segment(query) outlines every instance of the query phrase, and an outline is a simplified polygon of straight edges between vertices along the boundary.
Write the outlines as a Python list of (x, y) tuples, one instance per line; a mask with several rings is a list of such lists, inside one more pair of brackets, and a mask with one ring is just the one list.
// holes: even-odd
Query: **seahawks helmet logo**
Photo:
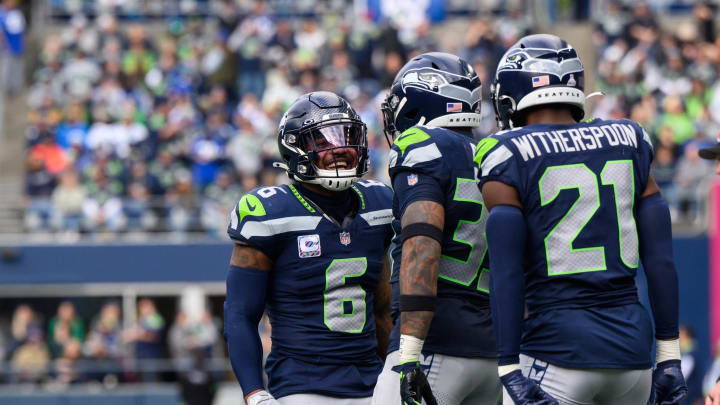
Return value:
[[(461, 80), (468, 80), (468, 77), (457, 75), (452, 73), (430, 68), (423, 68), (410, 70), (402, 77), (401, 82), (403, 92), (407, 92), (407, 87), (414, 87), (429, 91), (435, 92), (445, 97), (465, 102), (472, 107), (481, 101), (481, 85), (472, 90), (454, 84), (452, 83)], [(475, 72), (471, 71), (472, 76), (471, 80), (477, 77)]]
[(558, 50), (543, 48), (516, 48), (509, 50), (502, 59), (502, 65), (498, 68), (497, 72), (512, 70), (553, 75), (561, 79), (568, 74), (582, 72), (583, 68), (582, 64), (576, 52), (573, 48), (569, 47)]

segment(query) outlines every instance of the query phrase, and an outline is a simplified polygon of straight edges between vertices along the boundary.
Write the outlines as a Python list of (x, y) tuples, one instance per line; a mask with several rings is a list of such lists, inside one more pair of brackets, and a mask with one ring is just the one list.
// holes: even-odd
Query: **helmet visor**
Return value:
[(356, 123), (336, 123), (334, 124), (312, 128), (303, 135), (306, 151), (312, 158), (313, 162), (318, 168), (323, 169), (333, 168), (338, 169), (353, 169), (357, 167), (360, 155), (367, 146), (367, 142), (365, 134), (364, 126)]

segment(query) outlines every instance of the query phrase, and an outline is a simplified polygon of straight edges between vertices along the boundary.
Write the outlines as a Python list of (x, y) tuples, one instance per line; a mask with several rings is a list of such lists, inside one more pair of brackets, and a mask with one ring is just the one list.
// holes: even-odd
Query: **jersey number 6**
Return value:
[(359, 285), (346, 285), (347, 278), (359, 277), (365, 274), (367, 267), (367, 261), (366, 257), (356, 258), (334, 259), (326, 270), (326, 284), (324, 294), (324, 322), (328, 329), (332, 331), (350, 333), (362, 333), (366, 320), (366, 291)]

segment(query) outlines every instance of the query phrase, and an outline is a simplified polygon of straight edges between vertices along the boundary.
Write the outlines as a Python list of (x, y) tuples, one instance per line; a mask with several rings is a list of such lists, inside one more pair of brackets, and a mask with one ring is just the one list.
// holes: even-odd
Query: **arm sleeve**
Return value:
[(394, 192), (398, 197), (398, 206), (401, 219), (406, 209), (411, 203), (418, 201), (431, 201), (443, 205), (445, 194), (442, 187), (434, 177), (425, 174), (405, 171), (394, 176), (393, 183)]
[(640, 255), (647, 278), (649, 296), (655, 323), (655, 334), (657, 339), (673, 339), (679, 337), (678, 320), (678, 278), (673, 258), (671, 221), (668, 206), (659, 192), (641, 200), (638, 206), (637, 223), (640, 246)]
[(498, 350), (498, 365), (519, 364), (519, 354), (521, 334), (521, 327), (524, 311), (524, 250), (527, 230), (522, 211), (516, 207), (504, 205), (493, 207), (490, 213), (486, 227), (489, 250), (490, 270), (490, 291), (491, 309)]
[(246, 394), (258, 389), (264, 389), (262, 374), (262, 347), (258, 331), (258, 325), (264, 310), (266, 292), (270, 275), (268, 271), (231, 266), (227, 278), (227, 287), (226, 300), (224, 304), (224, 333), (228, 346), (229, 356), (233, 370), (241, 386), (242, 390)]

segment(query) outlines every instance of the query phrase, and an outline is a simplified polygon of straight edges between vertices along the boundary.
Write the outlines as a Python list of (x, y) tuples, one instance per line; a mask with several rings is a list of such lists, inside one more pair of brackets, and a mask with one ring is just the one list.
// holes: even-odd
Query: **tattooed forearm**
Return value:
[(235, 245), (232, 254), (230, 262), (231, 266), (236, 266), (269, 271), (272, 267), (272, 262), (265, 254), (258, 250), (247, 246)]
[(383, 258), (383, 269), (378, 287), (375, 292), (374, 303), (374, 310), (376, 325), (376, 336), (378, 344), (377, 351), (378, 355), (384, 360), (386, 356), (387, 350), (389, 343), (389, 335), (393, 327), (390, 308), (392, 297), (389, 281), (390, 269), (386, 253)]
[(442, 205), (434, 202), (426, 201), (419, 201), (411, 204), (406, 208), (401, 220), (402, 228), (413, 223), (427, 223), (435, 226), (440, 229), (444, 229), (444, 209)]
[[(399, 277), (400, 295), (418, 295), (435, 296), (437, 292), (437, 283), (441, 251), (441, 245), (435, 240), (426, 236), (416, 236), (404, 241), (402, 249), (402, 262)], [(427, 223), (443, 229), (444, 223), (444, 210), (441, 204), (426, 201), (414, 202), (407, 208), (402, 219), (402, 227), (415, 223)], [(424, 339), (428, 332), (433, 315), (430, 311), (401, 312), (401, 333)]]

